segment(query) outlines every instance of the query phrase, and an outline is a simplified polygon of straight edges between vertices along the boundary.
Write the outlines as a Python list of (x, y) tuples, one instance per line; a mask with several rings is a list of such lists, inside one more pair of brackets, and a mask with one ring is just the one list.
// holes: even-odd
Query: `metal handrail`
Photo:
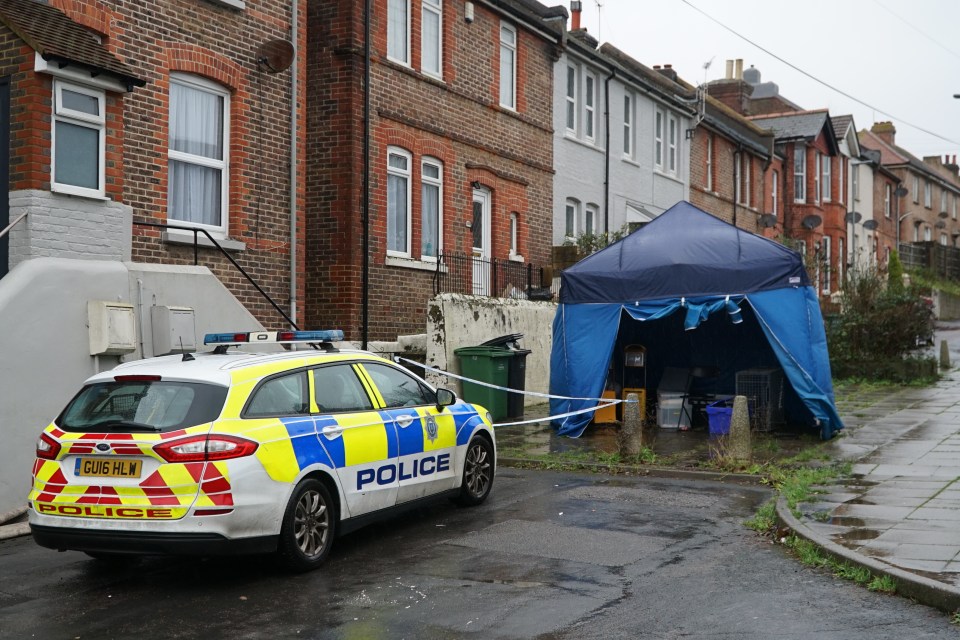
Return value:
[(28, 215), (28, 212), (24, 212), (15, 220), (4, 228), (0, 233), (0, 238), (2, 238), (16, 225)]
[(220, 251), (232, 264), (256, 289), (286, 321), (294, 330), (299, 330), (299, 326), (282, 309), (257, 283), (243, 268), (211, 235), (207, 230), (200, 228), (151, 222), (140, 220), (134, 220), (132, 224), (143, 226), (189, 231), (193, 233), (194, 265), (198, 265), (198, 234), (203, 233), (216, 249)]

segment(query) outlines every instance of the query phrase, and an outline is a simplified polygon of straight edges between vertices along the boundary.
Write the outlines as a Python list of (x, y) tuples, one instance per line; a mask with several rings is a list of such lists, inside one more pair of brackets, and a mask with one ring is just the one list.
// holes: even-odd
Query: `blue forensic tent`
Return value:
[[(649, 375), (646, 388), (653, 390), (666, 367), (688, 368), (708, 362), (720, 366), (722, 390), (732, 394), (735, 372), (762, 366), (781, 367), (785, 375), (784, 404), (792, 422), (819, 428), (822, 438), (827, 439), (843, 426), (835, 407), (825, 332), (818, 301), (799, 254), (778, 243), (737, 228), (682, 201), (639, 230), (572, 266), (561, 273), (560, 303), (555, 317), (550, 382), (551, 393), (568, 399), (551, 399), (552, 416), (595, 407), (611, 371), (617, 373), (612, 359), (626, 344), (642, 344), (648, 349)], [(558, 433), (578, 438), (590, 422), (592, 411), (553, 420)]]

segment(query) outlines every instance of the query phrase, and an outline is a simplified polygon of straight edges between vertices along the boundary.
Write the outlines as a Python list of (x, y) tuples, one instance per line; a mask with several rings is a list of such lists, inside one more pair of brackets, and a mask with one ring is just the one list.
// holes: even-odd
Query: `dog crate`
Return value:
[(751, 416), (751, 428), (756, 431), (770, 431), (775, 426), (783, 425), (785, 421), (783, 406), (783, 397), (784, 375), (782, 369), (776, 368), (768, 369), (750, 369), (737, 372), (735, 384), (736, 394), (746, 396), (752, 411)]

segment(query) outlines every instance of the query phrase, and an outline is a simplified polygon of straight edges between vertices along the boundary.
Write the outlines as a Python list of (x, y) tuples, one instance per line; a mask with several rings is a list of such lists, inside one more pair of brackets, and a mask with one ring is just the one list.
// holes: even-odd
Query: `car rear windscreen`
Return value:
[(203, 383), (171, 381), (110, 381), (87, 385), (76, 395), (56, 421), (60, 429), (72, 432), (162, 432), (180, 429), (210, 422), (219, 416), (223, 407), (228, 389), (222, 386)]

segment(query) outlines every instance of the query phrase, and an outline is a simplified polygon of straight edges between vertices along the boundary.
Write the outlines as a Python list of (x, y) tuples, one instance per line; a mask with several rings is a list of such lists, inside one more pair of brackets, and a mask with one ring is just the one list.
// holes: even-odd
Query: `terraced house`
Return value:
[(309, 3), (308, 105), (307, 254), (307, 325), (343, 327), (349, 339), (394, 340), (398, 335), (422, 333), (428, 301), (436, 290), (500, 296), (525, 287), (527, 264), (544, 265), (549, 257), (553, 167), (552, 130), (553, 64), (561, 50), (566, 9), (548, 8), (532, 0), (445, 2), (438, 0), (373, 0), (368, 15), (362, 2), (344, 1)]

